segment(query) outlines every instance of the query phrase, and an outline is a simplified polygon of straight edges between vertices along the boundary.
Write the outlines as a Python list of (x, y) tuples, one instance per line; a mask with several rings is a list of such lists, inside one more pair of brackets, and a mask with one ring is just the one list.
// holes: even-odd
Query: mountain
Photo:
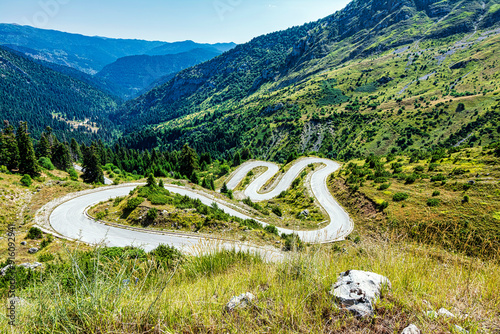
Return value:
[(206, 49), (222, 53), (232, 49), (237, 45), (234, 43), (224, 43), (208, 44), (204, 44), (196, 43), (192, 41), (184, 41), (180, 42), (167, 43), (163, 45), (157, 47), (146, 52), (147, 55), (160, 55), (175, 54), (187, 52), (196, 49)]
[(46, 126), (51, 126), (60, 139), (72, 137), (81, 140), (85, 140), (100, 138), (111, 140), (113, 127), (106, 115), (116, 109), (117, 104), (114, 98), (92, 86), (84, 82), (58, 72), (35, 62), (23, 55), (0, 46), (0, 120), (7, 120), (16, 127), (19, 121), (26, 121), (32, 134), (37, 138)]
[[(489, 112), (495, 107), (498, 91), (498, 65), (495, 58), (499, 43), (499, 1), (418, 0), (386, 1), (355, 0), (344, 9), (319, 21), (256, 38), (209, 61), (182, 71), (168, 82), (125, 104), (112, 119), (131, 135), (122, 140), (134, 147), (179, 147), (188, 142), (198, 150), (226, 156), (237, 149), (251, 146), (259, 157), (282, 160), (293, 151), (318, 151), (333, 158), (344, 159), (373, 152), (381, 154), (401, 150), (431, 149), (445, 145), (455, 145), (464, 139), (466, 144), (483, 138), (489, 141), (497, 138), (496, 132), (484, 138), (489, 128), (494, 128), (496, 120)], [(423, 113), (436, 117), (435, 121), (419, 119)], [(461, 114), (465, 110), (474, 114), (471, 118)]]
[(215, 48), (220, 51), (225, 51), (234, 46), (232, 43), (211, 45), (194, 43), (190, 41), (186, 42), (166, 43), (167, 42), (109, 38), (101, 37), (93, 37), (51, 30), (38, 29), (33, 27), (10, 24), (0, 24), (0, 44), (24, 53), (30, 57), (74, 68), (91, 75), (95, 74), (100, 71), (107, 65), (122, 57), (147, 54), (154, 55), (161, 55), (184, 52), (198, 48)]
[(121, 58), (115, 62), (107, 66), (95, 76), (119, 89), (121, 98), (129, 99), (137, 96), (155, 82), (163, 77), (172, 75), (184, 69), (198, 64), (218, 56), (221, 52), (214, 48), (198, 48), (181, 53), (158, 56), (140, 55)]

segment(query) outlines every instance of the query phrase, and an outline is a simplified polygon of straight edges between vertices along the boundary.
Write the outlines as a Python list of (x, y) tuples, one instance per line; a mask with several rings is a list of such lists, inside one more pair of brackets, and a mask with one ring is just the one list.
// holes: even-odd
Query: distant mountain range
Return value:
[(197, 48), (216, 49), (221, 53), (234, 47), (235, 43), (219, 44), (198, 44), (190, 41), (170, 43), (157, 41), (151, 41), (124, 39), (117, 39), (101, 37), (93, 37), (51, 30), (47, 30), (11, 24), (0, 24), (0, 45), (4, 45), (24, 53), (31, 57), (74, 68), (86, 73), (93, 75), (102, 70), (106, 65), (110, 64), (123, 57), (137, 55), (162, 55), (186, 52)]
[[(191, 41), (184, 41), (171, 43), (155, 41), (116, 39), (100, 37), (93, 37), (11, 24), (0, 24), (0, 45), (22, 53), (37, 61), (50, 63), (75, 69), (86, 74), (96, 76), (96, 85), (103, 86), (113, 94), (123, 99), (129, 99), (135, 97), (152, 84), (166, 75), (171, 75), (185, 68), (201, 63), (235, 47), (235, 43), (202, 44)], [(70, 71), (60, 67), (54, 69), (70, 75)], [(79, 79), (83, 76), (72, 71)]]
[(146, 89), (161, 78), (166, 76), (170, 77), (182, 70), (211, 59), (219, 55), (220, 51), (214, 48), (199, 48), (176, 54), (159, 55), (157, 56), (141, 55), (124, 57), (119, 59), (113, 63), (108, 65), (95, 76), (117, 88), (121, 97), (128, 99), (136, 97)]

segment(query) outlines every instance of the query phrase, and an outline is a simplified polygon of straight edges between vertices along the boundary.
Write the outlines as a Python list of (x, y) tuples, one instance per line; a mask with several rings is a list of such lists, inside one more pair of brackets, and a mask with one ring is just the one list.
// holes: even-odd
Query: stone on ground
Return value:
[(230, 301), (226, 304), (225, 309), (226, 311), (230, 312), (236, 309), (240, 308), (244, 308), (251, 304), (251, 303), (255, 298), (255, 297), (252, 293), (246, 292), (248, 293), (240, 294), (242, 295), (232, 297)]
[(390, 281), (385, 277), (378, 274), (364, 271), (350, 270), (340, 274), (337, 281), (333, 286), (330, 292), (339, 302), (341, 307), (350, 311), (358, 317), (367, 317), (375, 315), (373, 307), (376, 301), (380, 296), (382, 286), (384, 285), (391, 286)]
[(421, 334), (421, 332), (419, 328), (416, 326), (417, 325), (411, 324), (403, 330), (401, 334)]

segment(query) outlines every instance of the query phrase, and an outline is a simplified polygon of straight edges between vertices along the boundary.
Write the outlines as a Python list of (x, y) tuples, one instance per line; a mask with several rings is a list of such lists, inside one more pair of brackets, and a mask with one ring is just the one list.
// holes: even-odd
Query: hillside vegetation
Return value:
[[(457, 1), (443, 1), (436, 3), (402, 2), (394, 7), (388, 2), (355, 1), (345, 9), (323, 20), (287, 30), (259, 37), (215, 59), (181, 72), (169, 82), (124, 105), (113, 120), (119, 122), (124, 130), (134, 132), (125, 139), (130, 147), (152, 147), (179, 148), (188, 141), (198, 152), (209, 152), (215, 157), (230, 157), (238, 150), (251, 147), (256, 157), (283, 162), (294, 151), (299, 153), (315, 151), (332, 158), (346, 160), (371, 153), (380, 154), (424, 148), (432, 149), (462, 144), (490, 143), (498, 138), (495, 111), (498, 98), (498, 63), (494, 55), (498, 52), (498, 21), (489, 10), (495, 3), (468, 2), (466, 7)], [(337, 28), (348, 20), (350, 29)], [(151, 125), (138, 132), (144, 123)]]

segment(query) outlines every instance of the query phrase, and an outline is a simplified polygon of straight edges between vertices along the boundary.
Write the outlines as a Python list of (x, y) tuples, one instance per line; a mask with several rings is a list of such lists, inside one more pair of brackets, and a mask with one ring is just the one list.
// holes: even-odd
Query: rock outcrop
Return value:
[(336, 299), (339, 303), (341, 308), (348, 310), (359, 317), (368, 317), (374, 315), (374, 305), (376, 301), (380, 296), (382, 287), (385, 285), (390, 287), (391, 285), (389, 280), (385, 277), (378, 274), (364, 271), (352, 270), (346, 271), (348, 272), (341, 273), (337, 281), (333, 286), (330, 292)]

